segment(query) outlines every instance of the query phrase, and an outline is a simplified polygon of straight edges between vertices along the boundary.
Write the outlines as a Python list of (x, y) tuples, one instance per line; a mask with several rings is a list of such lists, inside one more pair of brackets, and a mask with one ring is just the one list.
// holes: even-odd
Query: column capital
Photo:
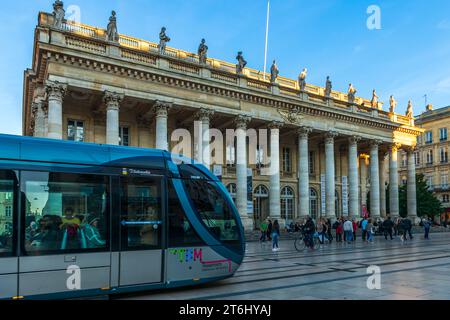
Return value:
[(389, 151), (392, 152), (396, 152), (403, 146), (399, 143), (393, 143), (389, 145)]
[(328, 144), (332, 144), (334, 143), (334, 139), (340, 135), (335, 131), (332, 130), (328, 131), (325, 135), (325, 143)]
[(205, 121), (210, 121), (213, 116), (214, 116), (215, 112), (212, 110), (205, 108), (201, 108), (200, 110), (196, 112), (195, 117), (198, 121), (207, 122)]
[(277, 129), (279, 129), (284, 126), (284, 122), (278, 121), (272, 121), (268, 126), (268, 128), (272, 130)]
[(409, 154), (413, 153), (417, 150), (417, 146), (415, 145), (411, 145), (413, 146), (402, 146), (402, 149)]
[(382, 144), (382, 141), (380, 140), (371, 140), (369, 143), (371, 150), (378, 149), (381, 144)]
[(114, 92), (109, 91), (105, 91), (104, 94), (103, 100), (107, 108), (108, 109), (119, 110), (120, 108), (120, 104), (123, 100), (125, 96), (126, 95)]
[(251, 117), (250, 116), (242, 115), (238, 115), (235, 119), (236, 128), (239, 129), (247, 130), (247, 126), (250, 121), (251, 121)]
[(57, 81), (53, 81), (47, 80), (45, 83), (45, 89), (49, 99), (53, 99), (55, 100), (62, 101), (65, 96), (67, 92), (67, 84), (64, 84)]
[(313, 130), (311, 127), (303, 126), (298, 129), (297, 132), (299, 136), (299, 137), (304, 138), (308, 138), (308, 137)]
[(169, 110), (173, 107), (173, 105), (172, 103), (160, 101), (159, 100), (155, 102), (153, 109), (154, 113), (156, 113), (157, 116), (167, 117), (168, 115)]
[(355, 136), (357, 135), (353, 136), (352, 136), (348, 138), (349, 144), (353, 145), (357, 144), (356, 145), (360, 142), (362, 138), (359, 136)]

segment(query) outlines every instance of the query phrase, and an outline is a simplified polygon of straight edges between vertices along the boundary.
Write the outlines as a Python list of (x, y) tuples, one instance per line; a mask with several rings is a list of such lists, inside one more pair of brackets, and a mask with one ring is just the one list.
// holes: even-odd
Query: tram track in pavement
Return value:
[[(234, 292), (223, 294), (196, 297), (189, 300), (201, 300), (224, 299), (232, 299), (232, 297), (236, 297), (244, 295), (254, 294), (271, 291), (283, 290), (302, 287), (311, 286), (334, 282), (341, 281), (358, 279), (359, 278), (367, 278), (367, 274), (360, 274), (362, 275), (347, 276), (336, 278), (308, 282), (274, 287), (269, 287), (257, 289)], [(450, 262), (445, 262), (447, 263), (442, 263), (417, 267), (405, 268), (383, 272), (384, 275), (411, 271), (415, 271), (420, 270), (426, 268), (432, 268), (437, 267), (450, 266)], [(260, 281), (265, 281), (265, 279)]]

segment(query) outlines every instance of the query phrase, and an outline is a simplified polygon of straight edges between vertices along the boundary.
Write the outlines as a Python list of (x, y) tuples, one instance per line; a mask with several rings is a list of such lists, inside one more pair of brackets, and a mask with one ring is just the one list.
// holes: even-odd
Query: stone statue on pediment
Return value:
[(236, 59), (238, 62), (236, 66), (236, 70), (237, 74), (243, 74), (243, 71), (247, 64), (247, 61), (244, 59), (243, 54), (242, 52), (238, 52)]
[(204, 64), (206, 64), (207, 60), (208, 47), (206, 44), (206, 40), (204, 39), (202, 39), (198, 49), (199, 63)]
[(412, 102), (413, 101), (409, 100), (407, 109), (406, 114), (407, 117), (411, 119), (413, 118), (413, 109)]
[(162, 27), (159, 37), (160, 39), (159, 47), (159, 51), (162, 55), (165, 51), (167, 43), (171, 41), (171, 40), (166, 34), (166, 28), (164, 27)]
[(395, 110), (397, 106), (397, 102), (392, 94), (390, 97), (390, 113), (395, 113)]
[(332, 83), (329, 76), (327, 76), (325, 87), (325, 96), (327, 97), (331, 97), (332, 89)]
[(53, 13), (54, 21), (53, 26), (59, 29), (62, 29), (62, 26), (64, 21), (65, 15), (64, 4), (62, 1), (58, 0), (56, 0), (53, 5)]
[(298, 78), (298, 82), (300, 90), (301, 91), (305, 91), (306, 85), (307, 72), (307, 68), (304, 68), (302, 72), (300, 74)]
[(278, 78), (279, 74), (279, 70), (276, 64), (276, 61), (274, 60), (272, 65), (271, 68), (271, 76), (270, 81), (273, 85), (275, 83), (277, 78)]
[(117, 42), (119, 41), (119, 36), (118, 32), (117, 23), (116, 12), (114, 11), (113, 10), (110, 19), (109, 17), (109, 22), (107, 28), (107, 33), (108, 41)]
[(379, 105), (378, 100), (379, 98), (377, 94), (375, 89), (374, 89), (372, 94), (371, 107), (375, 109), (378, 109)]
[(354, 88), (353, 84), (350, 83), (349, 85), (348, 94), (348, 102), (352, 104), (355, 103), (356, 95), (357, 90)]

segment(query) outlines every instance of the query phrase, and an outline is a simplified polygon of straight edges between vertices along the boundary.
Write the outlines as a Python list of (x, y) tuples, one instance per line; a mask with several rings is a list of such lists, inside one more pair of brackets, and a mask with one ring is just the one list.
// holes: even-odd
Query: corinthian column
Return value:
[(236, 127), (237, 146), (236, 153), (236, 158), (237, 162), (236, 167), (237, 184), (236, 201), (237, 208), (239, 212), (243, 225), (246, 230), (253, 230), (253, 219), (248, 215), (247, 208), (247, 144), (246, 140), (247, 136), (247, 126), (251, 119), (251, 118), (247, 116), (240, 115), (235, 119)]
[(199, 146), (201, 143), (201, 152), (202, 152), (201, 156), (202, 162), (206, 167), (210, 168), (211, 164), (210, 137), (210, 121), (213, 115), (214, 115), (214, 111), (208, 109), (202, 108), (196, 115), (197, 119), (201, 122), (201, 130), (199, 140)]
[(62, 107), (63, 99), (67, 91), (67, 85), (58, 82), (48, 81), (46, 83), (46, 90), (48, 98), (48, 138), (53, 139), (57, 139), (61, 140), (63, 137), (63, 126), (62, 122), (63, 120), (62, 111)]
[(274, 219), (278, 219), (281, 225), (284, 225), (283, 221), (281, 221), (281, 213), (280, 204), (281, 198), (280, 191), (280, 148), (279, 141), (280, 137), (279, 132), (280, 128), (284, 125), (280, 122), (273, 122), (269, 125), (270, 131), (270, 182), (269, 180), (270, 186), (269, 194), (270, 206), (270, 217)]
[(44, 108), (44, 103), (42, 100), (41, 102), (37, 102), (33, 103), (32, 110), (34, 121), (34, 129), (33, 133), (34, 137), (46, 137), (46, 129), (45, 131), (46, 123), (46, 117), (47, 111), (45, 107)]
[(386, 217), (386, 179), (385, 174), (386, 154), (384, 151), (380, 151), (379, 158), (379, 174), (380, 180), (379, 184), (380, 190), (380, 214), (382, 217)]
[(380, 141), (372, 141), (370, 145), (370, 213), (372, 218), (380, 217), (380, 188), (379, 167), (379, 147)]
[(173, 104), (159, 101), (156, 101), (154, 108), (156, 115), (156, 149), (168, 151), (168, 113)]
[(416, 178), (415, 159), (414, 152), (416, 147), (411, 147), (406, 149), (408, 156), (408, 162), (407, 195), (407, 207), (408, 217), (413, 221), (417, 222), (417, 206), (416, 183)]
[(390, 158), (389, 179), (389, 183), (390, 217), (394, 218), (399, 216), (399, 189), (398, 166), (398, 150), (400, 146), (399, 144), (394, 144), (390, 146)]
[(349, 217), (358, 217), (360, 212), (359, 205), (359, 185), (358, 162), (358, 142), (361, 141), (359, 137), (354, 136), (354, 137), (349, 138), (349, 164), (348, 168), (349, 184)]
[(325, 141), (326, 175), (326, 213), (327, 217), (332, 219), (336, 219), (335, 196), (336, 189), (335, 188), (335, 170), (334, 147), (334, 140), (337, 135), (336, 132), (331, 131), (327, 133)]
[(105, 91), (104, 98), (104, 102), (106, 106), (106, 115), (107, 119), (106, 124), (106, 144), (111, 145), (119, 145), (119, 116), (120, 104), (124, 98), (124, 94), (114, 93), (116, 92)]
[(299, 203), (298, 202), (299, 214), (299, 218), (304, 218), (310, 214), (310, 198), (309, 175), (309, 152), (308, 139), (312, 129), (307, 127), (303, 127), (298, 130), (298, 173), (299, 171), (298, 181)]

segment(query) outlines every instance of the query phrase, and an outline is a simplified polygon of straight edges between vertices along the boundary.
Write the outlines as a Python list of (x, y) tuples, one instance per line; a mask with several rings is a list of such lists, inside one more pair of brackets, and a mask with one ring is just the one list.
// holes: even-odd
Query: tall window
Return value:
[(444, 174), (442, 175), (441, 176), (441, 187), (445, 189), (446, 187), (447, 189), (449, 185), (448, 184), (448, 174)]
[(440, 141), (446, 141), (447, 139), (447, 128), (442, 128), (439, 130), (440, 134)]
[(236, 149), (234, 144), (228, 144), (226, 148), (226, 165), (229, 167), (234, 167), (236, 163)]
[(425, 133), (425, 143), (433, 143), (433, 131), (428, 131), (426, 132)]
[(315, 154), (312, 150), (310, 153), (309, 151), (309, 172), (311, 175), (315, 173)]
[(433, 150), (428, 150), (426, 154), (427, 162), (427, 164), (433, 164)]
[(430, 175), (426, 177), (426, 183), (428, 188), (431, 189), (433, 186), (433, 176)]
[(430, 144), (433, 142), (433, 138), (432, 131), (427, 131), (425, 134), (425, 143)]
[(289, 187), (286, 187), (282, 189), (281, 196), (281, 217), (286, 220), (291, 222), (294, 218), (294, 193), (293, 189)]
[(440, 148), (440, 162), (443, 163), (447, 163), (448, 161), (448, 153), (446, 149), (447, 148)]
[(283, 148), (283, 172), (292, 172), (291, 154), (291, 152), (290, 148)]
[(73, 141), (82, 142), (84, 141), (84, 123), (83, 121), (73, 120), (68, 120), (68, 129), (67, 136), (69, 141)]
[(402, 160), (401, 164), (403, 167), (407, 166), (407, 155), (408, 154), (404, 153), (402, 155)]
[(420, 154), (417, 150), (415, 153), (414, 151), (414, 158), (415, 164), (416, 166), (420, 165)]
[(119, 144), (122, 146), (129, 146), (129, 140), (130, 142), (129, 135), (129, 128), (127, 127), (120, 127), (119, 130)]
[(316, 190), (312, 188), (310, 188), (310, 214), (313, 219), (317, 219), (318, 215), (318, 196)]
[(442, 197), (442, 202), (445, 203), (450, 203), (450, 198), (448, 194), (444, 194)]
[[(264, 168), (265, 166), (265, 151), (263, 146), (258, 145), (256, 149), (256, 166), (259, 170), (259, 168)], [(284, 153), (283, 155), (283, 166), (284, 164)]]
[(26, 222), (25, 227), (26, 233), (25, 250), (30, 254), (57, 253), (71, 251), (80, 251), (96, 249), (107, 250), (108, 244), (109, 178), (104, 176), (40, 172), (22, 172), (21, 190), (25, 197), (26, 206), (22, 207)]

